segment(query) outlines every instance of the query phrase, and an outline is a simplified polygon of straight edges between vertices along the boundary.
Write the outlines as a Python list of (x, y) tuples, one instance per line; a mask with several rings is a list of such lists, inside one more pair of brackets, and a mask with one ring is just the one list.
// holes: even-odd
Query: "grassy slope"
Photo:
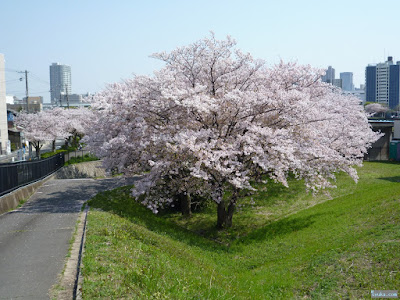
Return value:
[(400, 264), (400, 164), (367, 163), (360, 171), (360, 181), (356, 186), (348, 177), (341, 175), (338, 181), (338, 189), (332, 191), (332, 201), (323, 195), (313, 197), (305, 193), (299, 182), (294, 182), (288, 190), (272, 184), (268, 190), (244, 199), (245, 206), (234, 216), (234, 227), (228, 231), (218, 232), (214, 230), (215, 218), (215, 208), (212, 204), (189, 220), (183, 219), (177, 214), (154, 215), (127, 197), (128, 188), (100, 194), (90, 202), (91, 208), (100, 207), (103, 211), (92, 210), (90, 214), (83, 270), (83, 295), (86, 300), (98, 297), (110, 298), (173, 299), (223, 299), (334, 298), (368, 298), (371, 289), (398, 289), (400, 285), (400, 276), (397, 269)]

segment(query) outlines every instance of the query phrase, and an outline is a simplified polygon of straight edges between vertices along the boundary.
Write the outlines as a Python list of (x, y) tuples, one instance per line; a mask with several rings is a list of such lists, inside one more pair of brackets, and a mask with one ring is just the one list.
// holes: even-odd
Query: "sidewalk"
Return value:
[[(21, 149), (17, 149), (19, 150), (14, 151), (9, 154), (6, 154), (0, 155), (0, 163), (8, 163), (13, 162), (12, 159), (13, 158), (14, 158), (14, 162), (17, 162), (21, 160), (17, 160), (18, 155), (18, 151)], [(40, 152), (41, 154), (52, 151), (52, 143), (46, 142), (42, 148)], [(25, 152), (25, 159), (28, 160), (29, 158), (29, 149), (27, 148)], [(32, 152), (31, 156), (34, 157), (36, 157), (36, 152), (34, 148), (32, 148)], [(55, 146), (60, 146), (60, 142), (59, 142), (55, 144), (57, 145)]]
[(40, 187), (24, 206), (19, 209), (0, 216), (0, 299), (49, 299), (49, 290), (58, 282), (58, 275), (62, 272), (69, 247), (69, 243), (75, 229), (75, 225), (83, 203), (99, 192), (128, 184), (125, 179), (119, 178), (97, 180), (89, 179), (74, 180), (76, 179), (50, 180)]

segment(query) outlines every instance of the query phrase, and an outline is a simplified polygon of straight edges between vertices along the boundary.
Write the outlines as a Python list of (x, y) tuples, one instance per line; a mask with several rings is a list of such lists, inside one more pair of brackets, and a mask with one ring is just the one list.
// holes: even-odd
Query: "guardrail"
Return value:
[(60, 153), (56, 155), (46, 159), (31, 161), (12, 163), (0, 164), (0, 196), (8, 193), (20, 187), (39, 180), (45, 177), (61, 168), (64, 164), (65, 160), (64, 153)]

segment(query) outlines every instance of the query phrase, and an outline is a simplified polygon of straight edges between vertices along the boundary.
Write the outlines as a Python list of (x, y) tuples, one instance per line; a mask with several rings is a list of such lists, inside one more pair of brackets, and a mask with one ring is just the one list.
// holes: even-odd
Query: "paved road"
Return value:
[(58, 280), (57, 276), (62, 273), (69, 245), (82, 204), (100, 191), (105, 190), (132, 183), (134, 179), (127, 180), (120, 178), (98, 180), (88, 179), (77, 179), (49, 180), (38, 190), (22, 208), (0, 216), (0, 299), (49, 299), (48, 291)]

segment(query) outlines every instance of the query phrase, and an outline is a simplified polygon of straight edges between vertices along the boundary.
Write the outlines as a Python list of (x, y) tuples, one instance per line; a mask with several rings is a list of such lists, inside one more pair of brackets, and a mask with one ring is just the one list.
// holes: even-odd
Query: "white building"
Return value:
[(376, 85), (377, 93), (376, 102), (380, 103), (389, 104), (388, 102), (389, 96), (389, 66), (394, 63), (392, 61), (388, 61), (386, 62), (377, 64), (376, 69), (376, 73), (377, 87)]
[(14, 104), (14, 96), (10, 95), (6, 95), (6, 103), (9, 104)]
[(400, 61), (394, 62), (393, 57), (389, 56), (386, 62), (373, 65), (369, 64), (366, 68), (366, 101), (371, 102), (375, 102), (383, 104), (388, 105), (390, 109), (396, 109), (397, 111), (400, 101)]
[(0, 154), (6, 154), (8, 142), (8, 127), (7, 116), (6, 95), (5, 72), (5, 64), (4, 55), (0, 53)]
[(52, 104), (59, 103), (61, 94), (64, 93), (72, 94), (71, 81), (71, 67), (66, 65), (62, 65), (57, 63), (53, 63), (50, 67), (50, 99)]

